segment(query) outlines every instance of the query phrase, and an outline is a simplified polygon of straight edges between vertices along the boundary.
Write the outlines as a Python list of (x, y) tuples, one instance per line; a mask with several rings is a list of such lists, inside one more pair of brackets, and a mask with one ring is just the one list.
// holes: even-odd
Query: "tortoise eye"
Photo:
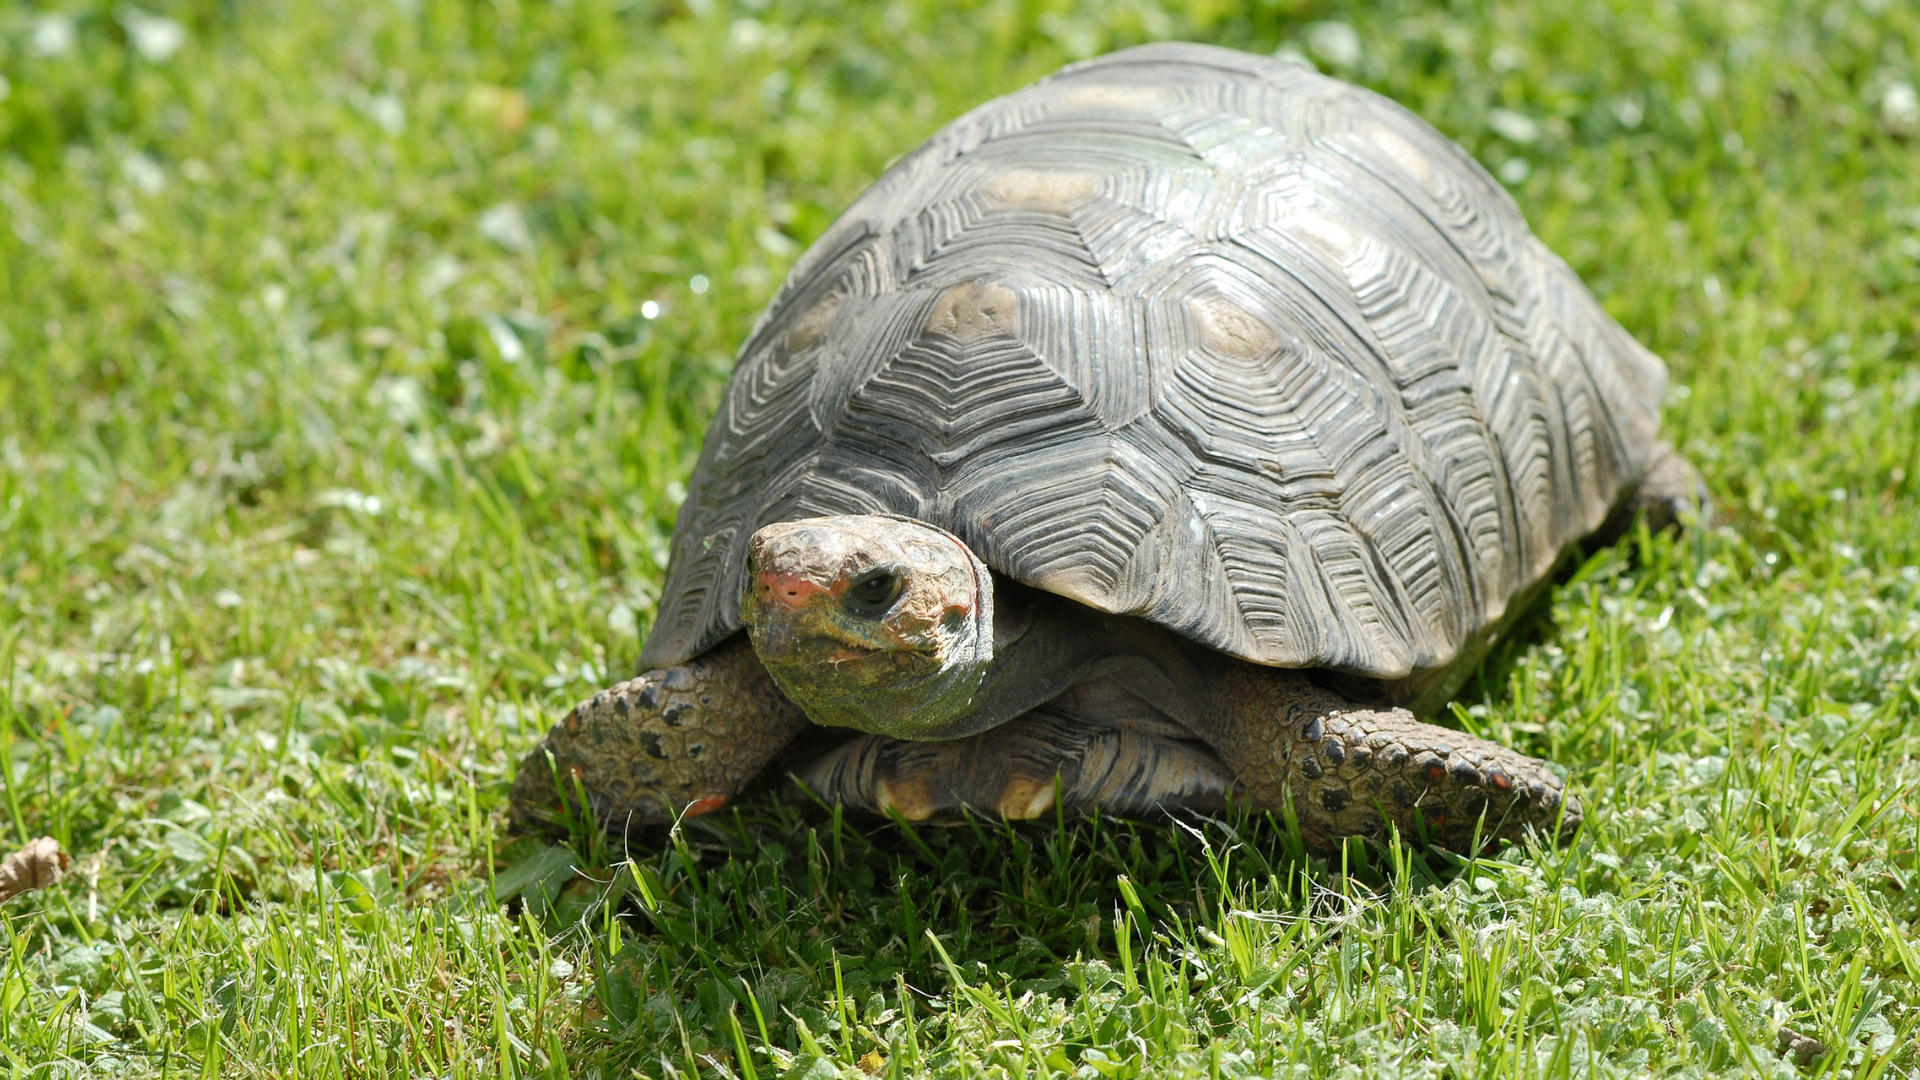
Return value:
[(850, 585), (842, 600), (843, 610), (859, 618), (878, 619), (891, 609), (903, 590), (906, 578), (900, 571), (889, 569), (876, 569), (863, 574)]

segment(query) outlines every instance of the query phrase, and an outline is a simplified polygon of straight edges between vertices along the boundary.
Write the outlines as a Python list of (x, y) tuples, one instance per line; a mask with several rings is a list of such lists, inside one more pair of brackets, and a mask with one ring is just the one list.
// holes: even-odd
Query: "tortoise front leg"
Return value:
[(651, 671), (600, 692), (571, 710), (521, 762), (511, 793), (513, 820), (536, 827), (556, 824), (583, 790), (596, 822), (613, 833), (666, 822), (720, 808), (808, 724), (804, 715), (778, 690), (743, 633), (684, 664)]
[(1422, 723), (1405, 709), (1374, 709), (1358, 706), (1292, 672), (1231, 661), (1223, 666), (1207, 702), (1203, 733), (1257, 805), (1278, 813), (1290, 801), (1306, 840), (1322, 848), (1349, 836), (1384, 837), (1389, 823), (1406, 836), (1424, 836), (1439, 847), (1470, 854), (1477, 829), (1484, 844), (1529, 833), (1570, 836), (1582, 820), (1580, 808), (1545, 763), (1465, 733)]

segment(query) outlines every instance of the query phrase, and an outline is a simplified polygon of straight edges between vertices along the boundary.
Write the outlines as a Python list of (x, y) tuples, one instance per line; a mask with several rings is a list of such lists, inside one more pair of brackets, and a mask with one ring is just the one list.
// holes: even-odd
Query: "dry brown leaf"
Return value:
[(21, 849), (0, 861), (0, 903), (20, 894), (50, 886), (56, 882), (70, 863), (70, 858), (52, 837), (42, 837), (31, 841)]

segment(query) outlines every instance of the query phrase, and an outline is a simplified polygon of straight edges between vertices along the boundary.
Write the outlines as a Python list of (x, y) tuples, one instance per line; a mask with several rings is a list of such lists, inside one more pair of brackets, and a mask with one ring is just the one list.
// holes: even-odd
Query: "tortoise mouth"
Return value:
[(765, 632), (756, 627), (752, 631), (755, 647), (764, 663), (789, 677), (811, 677), (837, 680), (850, 679), (852, 685), (878, 680), (899, 683), (936, 674), (944, 666), (936, 648), (903, 644), (880, 644), (814, 628), (800, 631), (770, 627)]
[(808, 635), (795, 641), (789, 653), (776, 657), (756, 640), (763, 664), (776, 683), (815, 723), (910, 739), (943, 738), (971, 732), (952, 730), (952, 721), (969, 703), (980, 672), (967, 666), (948, 663), (937, 652), (906, 648), (870, 648), (849, 644), (834, 636)]
[(763, 655), (763, 660), (809, 666), (825, 670), (837, 670), (847, 665), (886, 662), (903, 675), (917, 661), (938, 662), (931, 649), (903, 646), (876, 646), (868, 643), (853, 641), (837, 635), (811, 633), (794, 636), (791, 651), (782, 656)]

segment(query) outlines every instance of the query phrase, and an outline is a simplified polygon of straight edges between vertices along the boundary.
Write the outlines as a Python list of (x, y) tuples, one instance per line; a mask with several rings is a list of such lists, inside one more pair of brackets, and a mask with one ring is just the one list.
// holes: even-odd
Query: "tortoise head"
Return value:
[(993, 656), (992, 575), (966, 544), (947, 531), (910, 519), (885, 514), (806, 519), (766, 526), (752, 536), (742, 613), (761, 661), (782, 689), (815, 723), (907, 738), (952, 738), (972, 733), (964, 722)]

